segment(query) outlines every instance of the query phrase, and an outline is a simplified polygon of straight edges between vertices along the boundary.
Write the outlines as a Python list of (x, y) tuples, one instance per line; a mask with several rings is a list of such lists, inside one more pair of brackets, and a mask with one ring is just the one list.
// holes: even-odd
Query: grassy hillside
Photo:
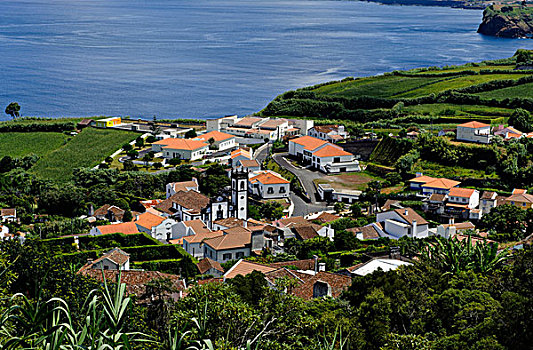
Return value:
[(103, 129), (87, 128), (63, 146), (43, 156), (33, 167), (31, 171), (40, 177), (57, 181), (69, 180), (72, 176), (72, 172), (75, 168), (84, 167), (91, 167), (96, 165), (105, 158), (121, 147), (125, 143), (134, 140), (139, 134), (131, 132), (117, 130)]
[(64, 133), (46, 132), (35, 132), (31, 133), (13, 132), (7, 133), (0, 133), (0, 157), (9, 156), (16, 158), (25, 156), (30, 154), (34, 154), (42, 157), (59, 148), (67, 142), (67, 137)]
[(491, 123), (501, 123), (517, 108), (533, 109), (533, 70), (517, 70), (517, 55), (507, 59), (468, 64), (460, 66), (420, 68), (407, 71), (396, 71), (377, 76), (358, 78), (349, 78), (287, 92), (277, 97), (260, 113), (269, 116), (289, 115), (299, 117), (308, 117), (316, 119), (341, 120), (358, 123), (366, 123), (380, 121), (399, 126), (398, 117), (415, 116), (434, 116), (433, 123), (453, 124), (454, 118), (459, 123), (469, 119), (474, 119)]

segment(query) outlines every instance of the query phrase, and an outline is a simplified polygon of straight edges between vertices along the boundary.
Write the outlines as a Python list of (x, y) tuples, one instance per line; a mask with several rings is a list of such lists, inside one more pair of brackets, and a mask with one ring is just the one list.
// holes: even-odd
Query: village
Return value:
[[(295, 242), (305, 242), (319, 237), (336, 243), (336, 234), (347, 232), (361, 242), (386, 240), (393, 242), (403, 238), (422, 239), (434, 236), (461, 241), (498, 245), (487, 233), (477, 228), (477, 223), (496, 206), (509, 205), (525, 210), (533, 208), (533, 196), (524, 189), (514, 189), (510, 195), (461, 187), (461, 181), (418, 173), (406, 181), (402, 192), (422, 203), (416, 210), (391, 197), (381, 204), (374, 202), (369, 190), (352, 190), (326, 181), (312, 182), (312, 178), (325, 179), (345, 174), (356, 174), (364, 170), (360, 164), (361, 155), (343, 150), (343, 143), (351, 137), (342, 125), (316, 125), (310, 120), (297, 120), (229, 116), (206, 121), (206, 130), (196, 130), (191, 138), (191, 128), (171, 126), (165, 129), (145, 123), (124, 122), (117, 118), (82, 121), (84, 127), (131, 129), (141, 132), (147, 141), (141, 154), (151, 153), (153, 159), (161, 159), (160, 169), (178, 164), (172, 161), (177, 159), (195, 168), (202, 177), (202, 164), (217, 163), (224, 166), (230, 185), (209, 196), (201, 192), (198, 178), (165, 184), (165, 197), (139, 201), (136, 211), (110, 204), (88, 209), (88, 214), (80, 217), (93, 225), (89, 232), (71, 236), (76, 247), (83, 236), (128, 235), (144, 234), (164, 245), (176, 246), (195, 261), (197, 272), (193, 277), (136, 268), (129, 254), (118, 246), (104, 252), (101, 256), (88, 260), (77, 273), (100, 280), (121, 278), (130, 291), (143, 291), (147, 283), (158, 278), (168, 278), (180, 292), (175, 297), (186, 295), (190, 284), (222, 283), (240, 275), (245, 276), (255, 271), (263, 273), (269, 285), (276, 289), (276, 280), (282, 277), (294, 278), (296, 285), (287, 292), (305, 299), (338, 296), (350, 286), (354, 277), (367, 275), (379, 270), (388, 271), (413, 262), (418, 257), (403, 254), (392, 244), (380, 252), (368, 255), (351, 266), (328, 265), (315, 255), (298, 260), (286, 260), (285, 256), (291, 256)], [(487, 143), (495, 135), (503, 136), (504, 140), (521, 137), (533, 137), (510, 127), (495, 129), (493, 135), (489, 126), (478, 122), (469, 122), (457, 126), (457, 141)], [(273, 205), (278, 211), (269, 218), (265, 212), (254, 219), (249, 212), (252, 206)], [(1, 210), (2, 222), (17, 222), (17, 212), (15, 207)], [(294, 177), (290, 179), (267, 167), (268, 159), (274, 160), (281, 170), (285, 166)], [(24, 240), (24, 233), (12, 234), (4, 224), (1, 233), (3, 238)], [(357, 217), (364, 217), (366, 224), (355, 227)], [(405, 137), (417, 138), (418, 132), (409, 132)], [(352, 221), (346, 227), (338, 224), (344, 220)]]

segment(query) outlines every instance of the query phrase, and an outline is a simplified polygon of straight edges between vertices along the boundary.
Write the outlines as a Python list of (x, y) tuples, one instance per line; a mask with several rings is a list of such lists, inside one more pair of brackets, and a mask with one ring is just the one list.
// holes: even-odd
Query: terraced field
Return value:
[(87, 128), (63, 146), (45, 155), (32, 167), (31, 172), (43, 178), (58, 181), (70, 180), (74, 169), (82, 167), (92, 167), (117, 150), (125, 143), (133, 140), (140, 134), (125, 131), (106, 129)]
[(10, 132), (8, 133), (0, 133), (0, 157), (9, 156), (17, 158), (32, 154), (42, 157), (59, 148), (65, 144), (68, 138), (65, 134), (52, 132), (34, 132), (30, 133), (16, 132)]
[(514, 98), (520, 97), (521, 98), (533, 98), (533, 83), (528, 83), (530, 84), (525, 84), (517, 86), (501, 89), (489, 91), (484, 92), (475, 94), (484, 98), (493, 98), (497, 99)]

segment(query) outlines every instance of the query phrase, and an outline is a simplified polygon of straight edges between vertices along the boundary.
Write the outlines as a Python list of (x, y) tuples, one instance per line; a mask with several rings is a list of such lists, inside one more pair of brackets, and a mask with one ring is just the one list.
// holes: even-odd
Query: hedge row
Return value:
[(131, 260), (136, 261), (163, 260), (168, 259), (178, 259), (188, 255), (188, 253), (178, 246), (174, 245), (166, 244), (168, 245), (151, 245), (128, 247), (120, 248), (130, 255)]
[(123, 247), (148, 246), (161, 244), (160, 242), (145, 233), (131, 234), (128, 235), (120, 233), (92, 236), (85, 236), (79, 237), (79, 245), (81, 250), (91, 250), (104, 248)]
[(190, 256), (186, 256), (179, 259), (170, 259), (158, 260), (135, 262), (133, 264), (133, 268), (147, 270), (163, 272), (163, 273), (176, 274), (185, 277), (193, 277), (198, 274), (198, 269), (196, 265)]
[(14, 122), (12, 123), (5, 123), (0, 126), (0, 133), (5, 132), (60, 132), (71, 131), (75, 130), (76, 125), (72, 122), (64, 122), (42, 123), (18, 123)]

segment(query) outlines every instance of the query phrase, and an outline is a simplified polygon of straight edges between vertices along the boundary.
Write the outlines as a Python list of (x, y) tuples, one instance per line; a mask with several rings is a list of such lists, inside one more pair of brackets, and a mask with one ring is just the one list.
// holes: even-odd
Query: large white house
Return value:
[(166, 184), (166, 197), (167, 199), (175, 194), (180, 191), (188, 191), (193, 190), (198, 192), (198, 183), (197, 179), (193, 177), (191, 181), (174, 182)]
[(326, 173), (334, 173), (356, 171), (360, 171), (359, 162), (354, 159), (354, 155), (345, 151), (340, 147), (323, 140), (318, 139), (310, 136), (305, 136), (295, 139), (289, 140), (289, 154), (306, 164), (310, 164), (315, 168)]
[(380, 226), (385, 234), (384, 236), (388, 236), (393, 239), (398, 239), (404, 236), (412, 238), (424, 238), (428, 236), (428, 222), (412, 209), (410, 208), (402, 208), (376, 214), (376, 222), (380, 224)]
[(290, 181), (287, 180), (280, 175), (270, 170), (255, 172), (249, 180), (249, 192), (263, 199), (289, 198), (290, 190)]
[(475, 121), (464, 123), (457, 126), (457, 134), (456, 136), (457, 140), (462, 141), (481, 143), (487, 144), (490, 143), (492, 137), (491, 132), (490, 125)]
[[(193, 140), (197, 140), (202, 141), (209, 144), (210, 148), (215, 150), (222, 151), (234, 148), (238, 146), (235, 136), (230, 134), (225, 133), (214, 130), (216, 131), (211, 131), (205, 134), (200, 135)], [(212, 146), (210, 140), (212, 140)]]
[(168, 138), (152, 143), (152, 151), (156, 153), (161, 152), (163, 157), (166, 159), (170, 159), (177, 158), (187, 160), (194, 160), (201, 159), (209, 148), (209, 144), (200, 140), (173, 138)]
[(241, 259), (251, 255), (252, 237), (252, 232), (246, 228), (240, 227), (235, 227), (224, 231), (224, 235), (213, 238), (204, 240), (203, 244), (204, 248), (204, 256), (221, 263), (236, 259)]

